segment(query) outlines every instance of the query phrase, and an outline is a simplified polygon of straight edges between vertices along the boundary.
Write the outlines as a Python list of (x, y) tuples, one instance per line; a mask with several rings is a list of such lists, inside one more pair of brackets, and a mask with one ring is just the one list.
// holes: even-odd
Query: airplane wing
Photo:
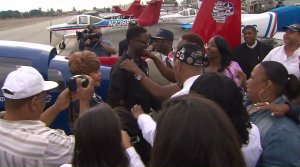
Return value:
[(76, 32), (71, 32), (73, 33), (65, 34), (64, 37), (65, 39), (70, 38), (77, 38), (77, 36)]

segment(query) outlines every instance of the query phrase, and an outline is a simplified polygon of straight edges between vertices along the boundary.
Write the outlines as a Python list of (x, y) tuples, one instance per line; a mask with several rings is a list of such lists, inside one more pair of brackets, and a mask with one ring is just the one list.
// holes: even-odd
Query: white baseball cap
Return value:
[(16, 70), (9, 73), (3, 85), (2, 90), (3, 94), (6, 98), (13, 99), (22, 99), (36, 95), (42, 92), (42, 91), (46, 91), (54, 88), (58, 86), (57, 82), (51, 81), (44, 81), (43, 77), (42, 76), (35, 68), (28, 66), (22, 66)]

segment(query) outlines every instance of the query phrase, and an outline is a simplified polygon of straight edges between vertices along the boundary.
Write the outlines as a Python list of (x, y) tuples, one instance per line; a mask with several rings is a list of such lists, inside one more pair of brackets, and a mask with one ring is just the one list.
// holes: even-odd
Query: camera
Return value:
[(75, 92), (77, 88), (76, 80), (78, 77), (81, 81), (81, 83), (82, 87), (86, 88), (88, 86), (89, 82), (88, 78), (84, 75), (76, 75), (72, 77), (71, 77), (67, 83), (68, 88), (73, 92)]

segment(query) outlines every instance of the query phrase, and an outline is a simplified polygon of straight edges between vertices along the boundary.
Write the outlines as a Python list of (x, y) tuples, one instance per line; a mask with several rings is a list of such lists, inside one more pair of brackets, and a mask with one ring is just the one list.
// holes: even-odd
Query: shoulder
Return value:
[(240, 65), (235, 61), (231, 61), (228, 67), (229, 68), (233, 70), (241, 70)]
[(121, 40), (119, 43), (120, 45), (124, 44), (123, 45), (127, 43), (127, 40), (125, 39)]
[(270, 45), (266, 43), (259, 41), (258, 42), (258, 46), (265, 49), (272, 50), (273, 47)]
[(239, 45), (237, 45), (234, 49), (233, 47), (233, 51), (232, 49), (233, 53), (240, 52), (245, 46), (246, 48), (246, 43), (245, 42), (243, 43)]

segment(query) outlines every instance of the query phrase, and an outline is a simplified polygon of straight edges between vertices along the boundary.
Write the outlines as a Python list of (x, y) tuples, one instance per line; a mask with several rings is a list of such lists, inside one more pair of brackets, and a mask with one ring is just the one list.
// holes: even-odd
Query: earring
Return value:
[(258, 95), (260, 100), (260, 101), (265, 102), (269, 100), (270, 98), (271, 97), (267, 97), (263, 98), (263, 93), (265, 93), (267, 95), (268, 94), (266, 90), (262, 89), (264, 90), (260, 90)]

